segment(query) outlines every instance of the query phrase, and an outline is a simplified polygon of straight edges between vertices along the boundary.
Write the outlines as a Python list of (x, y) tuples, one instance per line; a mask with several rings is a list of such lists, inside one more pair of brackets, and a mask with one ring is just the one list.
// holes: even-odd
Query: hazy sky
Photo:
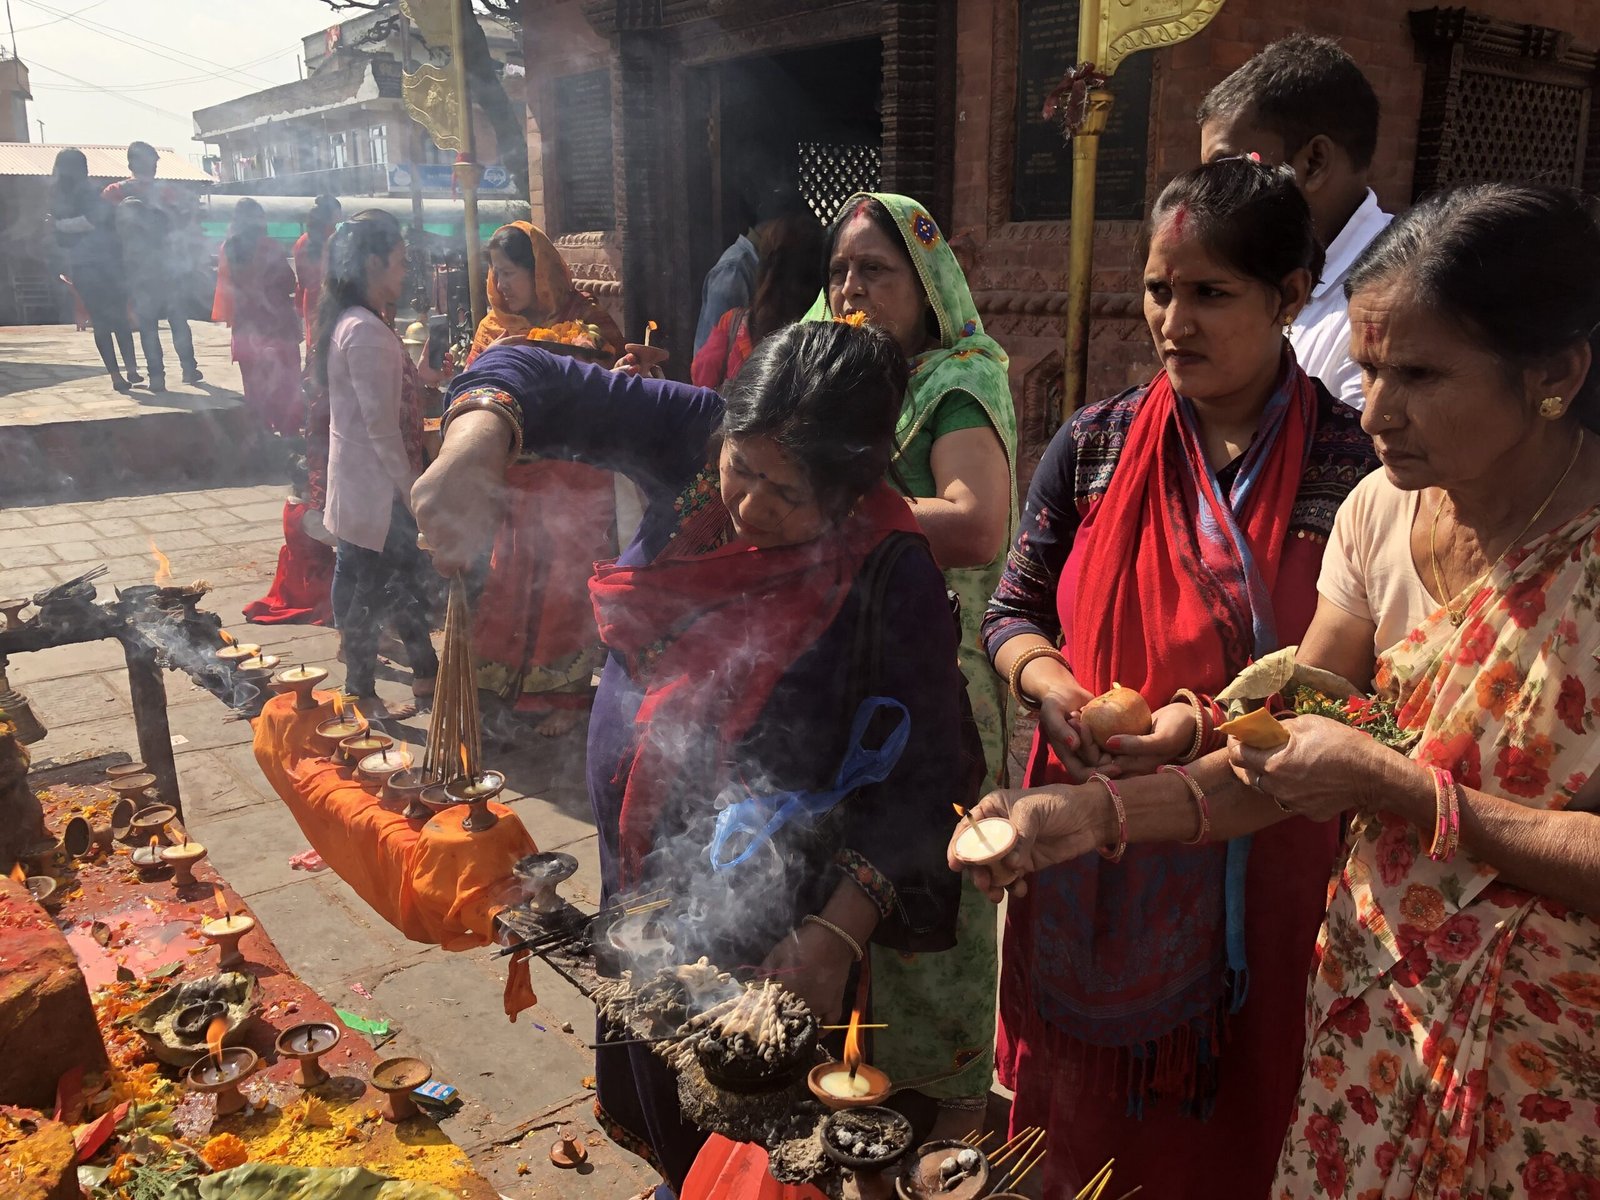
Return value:
[[(137, 138), (196, 157), (203, 147), (193, 139), (192, 111), (296, 79), (301, 37), (337, 23), (343, 17), (320, 0), (8, 0), (18, 55), (29, 68), (34, 99), (29, 106), (30, 140), (41, 141), (37, 121), (43, 119), (45, 143), (124, 144)], [(9, 49), (13, 41), (10, 29), (0, 24), (0, 40)]]

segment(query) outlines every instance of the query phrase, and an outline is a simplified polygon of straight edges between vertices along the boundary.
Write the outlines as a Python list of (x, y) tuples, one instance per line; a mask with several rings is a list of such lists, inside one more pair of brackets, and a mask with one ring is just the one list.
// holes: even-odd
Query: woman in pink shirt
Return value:
[(317, 314), (316, 375), (329, 400), (330, 432), (325, 525), (338, 540), (332, 598), (335, 621), (343, 636), (347, 692), (370, 708), (376, 704), (374, 677), (380, 632), (389, 623), (405, 646), (413, 673), (413, 692), (419, 697), (431, 696), (438, 664), (428, 633), (427, 562), (417, 547), (417, 529), (409, 507), (410, 490), (422, 468), (420, 388), (414, 366), (396, 334), (380, 314), (395, 307), (405, 284), (406, 249), (399, 221), (382, 211), (368, 210), (341, 224), (329, 239), (325, 275)]

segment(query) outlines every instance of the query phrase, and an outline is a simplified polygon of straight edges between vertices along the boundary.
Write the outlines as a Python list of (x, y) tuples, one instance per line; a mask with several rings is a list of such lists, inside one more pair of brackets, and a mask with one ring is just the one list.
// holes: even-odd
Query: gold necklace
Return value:
[(1581, 428), (1571, 456), (1564, 471), (1546, 498), (1523, 528), (1488, 568), (1452, 595), (1447, 590), (1437, 555), (1437, 528), (1444, 497), (1443, 490), (1435, 507), (1430, 526), (1430, 558), (1437, 591), (1444, 600), (1445, 609), (1453, 626), (1459, 627), (1465, 619), (1466, 605), (1458, 610), (1453, 603), (1455, 597), (1470, 590), (1491, 573), (1510, 550), (1519, 545), (1548, 509), (1575, 466), (1582, 448), (1584, 432)]

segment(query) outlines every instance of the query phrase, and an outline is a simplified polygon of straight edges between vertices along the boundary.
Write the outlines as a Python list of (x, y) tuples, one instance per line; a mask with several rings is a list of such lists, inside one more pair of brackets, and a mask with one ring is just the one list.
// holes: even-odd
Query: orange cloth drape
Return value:
[(768, 1155), (762, 1147), (748, 1143), (734, 1142), (719, 1134), (712, 1134), (701, 1149), (685, 1182), (680, 1200), (825, 1200), (825, 1193), (808, 1185), (785, 1185), (773, 1179), (768, 1171)]
[(490, 803), (500, 820), (489, 831), (473, 834), (461, 830), (466, 806), (450, 809), (425, 821), (407, 821), (397, 806), (381, 804), (375, 790), (354, 781), (354, 770), (322, 760), (312, 738), (316, 727), (332, 714), (328, 696), (316, 710), (296, 711), (292, 695), (270, 699), (255, 724), (254, 752), (259, 765), (313, 846), (328, 864), (371, 908), (412, 940), (458, 951), (490, 944), (493, 917), (515, 893), (511, 865), (537, 848), (519, 819), (506, 807)]

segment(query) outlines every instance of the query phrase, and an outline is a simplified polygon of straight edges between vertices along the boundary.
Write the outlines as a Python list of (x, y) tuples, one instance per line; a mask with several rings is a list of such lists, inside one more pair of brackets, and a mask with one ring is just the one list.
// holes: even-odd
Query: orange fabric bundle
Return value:
[(500, 820), (489, 830), (474, 834), (460, 828), (468, 806), (458, 805), (421, 823), (406, 820), (397, 806), (381, 804), (374, 786), (355, 781), (353, 768), (321, 760), (314, 739), (315, 728), (332, 714), (328, 702), (308, 711), (296, 711), (291, 694), (270, 699), (255, 724), (254, 752), (261, 769), (322, 858), (371, 908), (412, 940), (458, 951), (490, 944), (493, 916), (516, 895), (512, 864), (538, 849), (517, 816), (502, 805), (489, 804)]

